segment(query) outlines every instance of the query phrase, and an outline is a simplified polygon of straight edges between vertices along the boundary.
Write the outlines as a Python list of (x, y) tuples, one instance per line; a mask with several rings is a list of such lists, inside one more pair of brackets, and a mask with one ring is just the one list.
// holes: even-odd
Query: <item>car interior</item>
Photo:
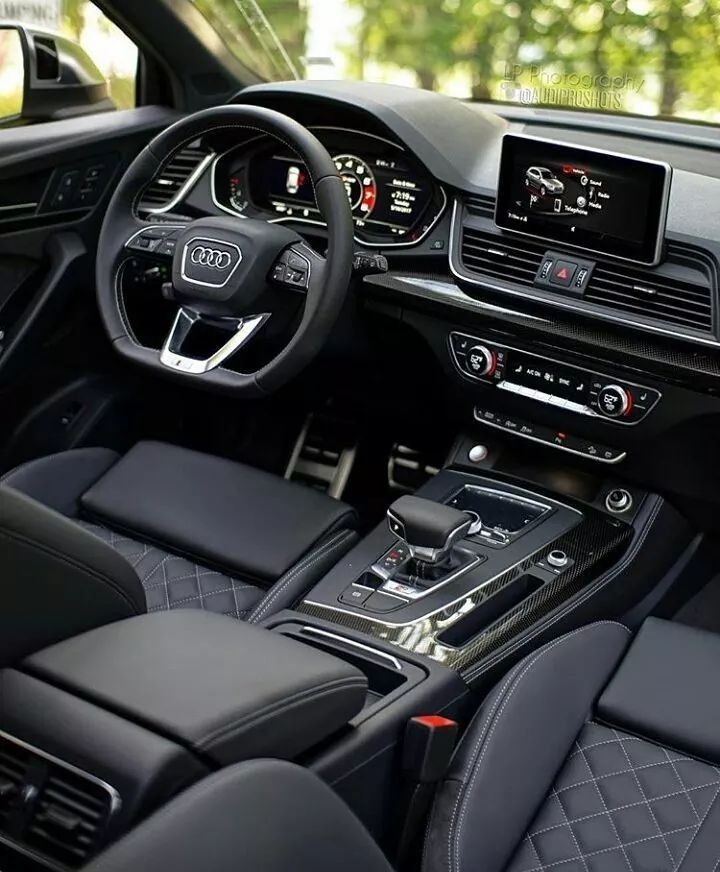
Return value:
[(697, 120), (456, 97), (437, 89), (366, 79), (259, 75), (228, 49), (231, 6), (266, 50), (293, 66), (257, 2), (118, 0), (95, 5), (138, 49), (134, 106), (119, 109), (105, 76), (82, 45), (53, 28), (0, 18), (0, 98), (4, 38), (16, 40), (23, 73), (23, 106), (0, 130), (0, 863), (3, 872), (160, 870), (346, 872), (716, 872), (720, 867), (720, 317), (720, 127)]

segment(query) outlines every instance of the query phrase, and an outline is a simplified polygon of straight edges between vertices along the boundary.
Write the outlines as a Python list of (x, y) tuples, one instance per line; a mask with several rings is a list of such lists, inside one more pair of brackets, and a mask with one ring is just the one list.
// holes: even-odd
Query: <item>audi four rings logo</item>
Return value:
[(232, 262), (231, 256), (228, 252), (210, 247), (202, 246), (197, 246), (190, 252), (190, 259), (192, 263), (221, 271), (228, 269)]

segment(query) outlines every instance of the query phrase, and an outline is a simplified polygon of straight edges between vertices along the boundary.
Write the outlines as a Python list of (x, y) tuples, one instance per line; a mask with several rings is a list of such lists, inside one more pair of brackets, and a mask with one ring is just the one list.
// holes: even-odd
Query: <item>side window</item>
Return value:
[(17, 30), (3, 29), (3, 23), (12, 23), (59, 35), (81, 47), (108, 82), (110, 98), (117, 109), (127, 109), (136, 105), (136, 75), (138, 60), (138, 47), (90, 0), (34, 0), (28, 3), (21, 0), (0, 0), (0, 124), (22, 123), (20, 116), (23, 103), (23, 78), (24, 62), (20, 35)]

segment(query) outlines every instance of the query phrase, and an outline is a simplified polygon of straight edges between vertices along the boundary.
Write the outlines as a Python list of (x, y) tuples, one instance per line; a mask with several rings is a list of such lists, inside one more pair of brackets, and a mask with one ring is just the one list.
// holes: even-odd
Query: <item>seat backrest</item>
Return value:
[(44, 647), (98, 626), (145, 612), (145, 596), (141, 583), (130, 565), (110, 547), (66, 517), (5, 485), (0, 487), (0, 667), (7, 666)]
[(442, 787), (431, 818), (424, 859), (424, 872), (596, 872), (700, 872), (720, 869), (720, 636), (666, 621), (648, 619), (628, 648), (629, 632), (619, 625), (607, 622), (591, 625), (551, 642), (518, 664), (485, 702), (460, 745), (447, 780)]

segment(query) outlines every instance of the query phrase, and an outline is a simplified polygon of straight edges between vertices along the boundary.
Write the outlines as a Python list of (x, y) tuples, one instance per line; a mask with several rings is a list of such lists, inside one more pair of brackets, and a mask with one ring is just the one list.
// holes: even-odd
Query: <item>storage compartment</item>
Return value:
[[(150, 614), (115, 622), (67, 640), (27, 657), (18, 668), (0, 670), (0, 842), (56, 868), (78, 866), (90, 860), (110, 835), (112, 841), (147, 813), (211, 771), (244, 760), (265, 757), (296, 759), (349, 732), (351, 723), (368, 702), (368, 673), (373, 683), (372, 698), (390, 698), (409, 674), (405, 669), (398, 680), (379, 663), (359, 670), (348, 657), (333, 656), (323, 645), (310, 645), (228, 617), (199, 610), (178, 610)], [(3, 870), (12, 864), (0, 860)]]
[(355, 726), (364, 719), (423, 681), (427, 674), (421, 667), (372, 646), (370, 642), (365, 644), (337, 633), (307, 624), (288, 622), (274, 627), (273, 631), (298, 640), (305, 644), (343, 660), (364, 674), (368, 682), (368, 688), (362, 712), (351, 721), (351, 725)]
[(545, 581), (532, 573), (525, 573), (514, 581), (510, 582), (464, 617), (438, 635), (438, 641), (445, 645), (453, 647), (461, 647), (465, 645), (475, 636), (486, 629), (525, 599), (540, 589)]

